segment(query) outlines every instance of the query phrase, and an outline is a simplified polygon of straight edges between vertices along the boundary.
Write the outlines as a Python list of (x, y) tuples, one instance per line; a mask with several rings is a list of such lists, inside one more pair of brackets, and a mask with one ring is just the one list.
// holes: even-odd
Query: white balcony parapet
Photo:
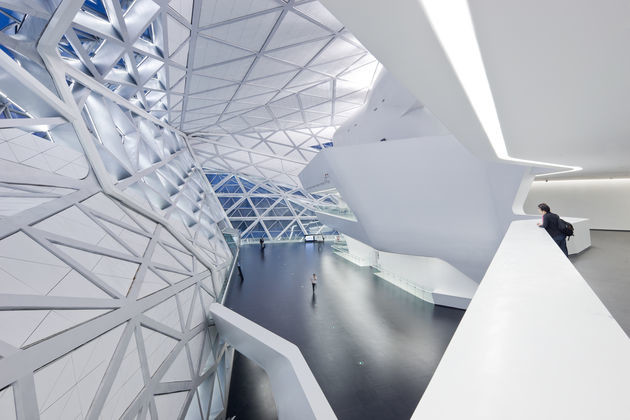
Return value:
[(297, 346), (220, 304), (211, 304), (210, 309), (217, 328), (222, 338), (242, 354), (262, 367), (268, 374), (274, 398), (280, 419), (316, 419), (321, 420), (336, 419), (336, 416)]
[(610, 419), (627, 418), (630, 408), (628, 393), (630, 386), (630, 340), (593, 291), (545, 231), (536, 226), (536, 220), (512, 222), (494, 258), (414, 414), (413, 419), (588, 419)]

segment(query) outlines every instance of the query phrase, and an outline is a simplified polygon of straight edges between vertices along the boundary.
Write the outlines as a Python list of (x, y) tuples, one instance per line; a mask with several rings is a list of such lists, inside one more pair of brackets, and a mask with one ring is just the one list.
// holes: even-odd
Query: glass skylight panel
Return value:
[(223, 184), (217, 189), (215, 191), (218, 193), (230, 193), (232, 194), (237, 193), (241, 193), (243, 192), (241, 188), (236, 179), (232, 178), (227, 181)]
[(264, 187), (262, 186), (260, 186), (250, 193), (255, 194), (272, 194), (272, 192)]
[(254, 226), (249, 232), (244, 235), (245, 240), (246, 239), (251, 238), (260, 238), (267, 237), (267, 235), (261, 223), (259, 222), (254, 225)]
[[(264, 237), (268, 239), (298, 239), (309, 233), (320, 233), (322, 228), (313, 212), (306, 210), (303, 204), (298, 204), (295, 200), (309, 202), (312, 207), (317, 207), (316, 197), (288, 186), (265, 181), (259, 178), (247, 178), (242, 175), (237, 176), (240, 182), (246, 188), (238, 193), (229, 193), (231, 188), (222, 189), (224, 185), (231, 185), (236, 177), (221, 173), (208, 173), (207, 177), (215, 188), (218, 197), (234, 227), (240, 230), (244, 239), (250, 239)], [(254, 221), (259, 225), (256, 232), (250, 232), (255, 226)], [(302, 225), (310, 226), (310, 230), (302, 229)], [(270, 235), (261, 233), (266, 228)], [(318, 195), (319, 200), (325, 196)], [(289, 201), (286, 196), (293, 198)], [(297, 196), (292, 191), (298, 192)]]
[(219, 200), (223, 208), (227, 211), (237, 203), (240, 199), (236, 197), (219, 197)]
[[(122, 17), (105, 7), (105, 0), (87, 0), (69, 28), (71, 36), (62, 40), (58, 47), (60, 53), (89, 76), (97, 76), (112, 91), (186, 133), (198, 137), (194, 149), (206, 139), (217, 143), (200, 155), (201, 164), (214, 169), (265, 177), (278, 183), (299, 184), (297, 175), (318, 150), (309, 146), (329, 144), (335, 127), (364, 102), (372, 78), (362, 76), (364, 66), (376, 65), (376, 61), (365, 50), (319, 2), (282, 2), (275, 0), (199, 0), (200, 6), (193, 8), (193, 0), (170, 0), (166, 8), (151, 0), (121, 0)], [(287, 130), (302, 130), (308, 127), (318, 131), (333, 128), (322, 135), (305, 132), (286, 133), (282, 141), (274, 140), (271, 134)], [(124, 28), (132, 39), (120, 44), (114, 40)], [(234, 135), (247, 137), (247, 142), (232, 141)], [(339, 107), (333, 107), (333, 98), (338, 98)], [(250, 189), (260, 196), (263, 190)], [(336, 79), (341, 72), (346, 79)], [(77, 66), (77, 59), (85, 65)]]
[(246, 179), (241, 177), (240, 180), (241, 184), (242, 184), (246, 191), (249, 191), (255, 187), (255, 184), (251, 182)]

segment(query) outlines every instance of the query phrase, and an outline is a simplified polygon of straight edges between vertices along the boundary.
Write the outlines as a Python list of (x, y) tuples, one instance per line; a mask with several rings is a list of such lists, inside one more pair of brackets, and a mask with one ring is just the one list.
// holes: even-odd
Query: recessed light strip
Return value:
[(509, 156), (487, 76), (477, 40), (467, 0), (420, 0), (432, 26), (464, 89), (496, 154), (501, 159), (532, 165), (556, 167), (560, 170), (538, 176), (579, 171), (582, 167), (521, 159)]

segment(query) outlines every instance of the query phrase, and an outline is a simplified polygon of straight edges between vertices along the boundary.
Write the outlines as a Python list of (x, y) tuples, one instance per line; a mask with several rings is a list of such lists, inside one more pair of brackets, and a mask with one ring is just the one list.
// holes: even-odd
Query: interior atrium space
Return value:
[(630, 91), (630, 3), (622, 1), (357, 0), (0, 0), (0, 419), (6, 420), (122, 419), (127, 420), (382, 420), (626, 419), (630, 417), (630, 121), (627, 114)]

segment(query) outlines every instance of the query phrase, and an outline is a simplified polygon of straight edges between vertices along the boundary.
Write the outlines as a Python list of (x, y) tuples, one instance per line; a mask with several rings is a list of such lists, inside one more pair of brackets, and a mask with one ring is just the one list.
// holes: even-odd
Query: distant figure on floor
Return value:
[(311, 279), (311, 281), (313, 293), (315, 292), (315, 290), (317, 283), (317, 277), (315, 273), (313, 273), (313, 275)]
[(538, 226), (544, 228), (561, 249), (568, 258), (568, 251), (566, 241), (566, 235), (561, 231), (560, 224), (560, 219), (558, 215), (551, 212), (550, 208), (545, 202), (538, 205), (539, 212), (542, 214), (542, 223), (537, 223)]
[(237, 266), (239, 275), (241, 279), (241, 282), (244, 278), (241, 268), (240, 261), (237, 261)]
[(261, 250), (264, 250), (265, 246), (264, 238), (261, 237), (259, 241)]

